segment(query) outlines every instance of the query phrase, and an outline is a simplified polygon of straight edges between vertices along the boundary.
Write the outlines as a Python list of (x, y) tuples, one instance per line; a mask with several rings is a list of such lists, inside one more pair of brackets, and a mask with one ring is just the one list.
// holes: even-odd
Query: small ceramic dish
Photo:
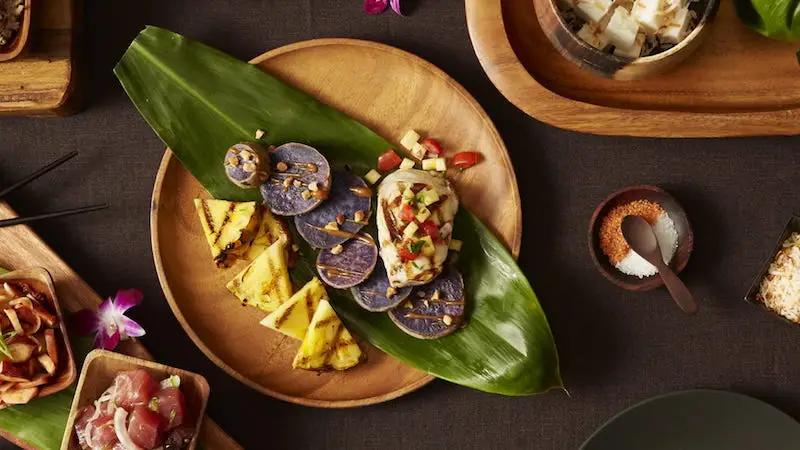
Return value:
[(796, 326), (798, 324), (788, 319), (769, 308), (761, 301), (759, 300), (760, 286), (768, 272), (769, 268), (786, 239), (794, 232), (800, 232), (800, 216), (793, 215), (789, 220), (768, 258), (760, 271), (753, 281), (749, 290), (745, 296), (745, 301), (757, 306), (777, 317), (785, 322)]
[(201, 375), (154, 362), (103, 350), (93, 350), (87, 357), (84, 363), (78, 383), (68, 419), (64, 437), (62, 441), (61, 450), (81, 450), (74, 431), (76, 417), (79, 409), (92, 403), (112, 384), (118, 372), (136, 369), (143, 369), (157, 380), (165, 379), (172, 375), (178, 375), (181, 379), (180, 388), (184, 395), (186, 403), (186, 415), (184, 419), (185, 424), (194, 426), (195, 434), (187, 449), (195, 450), (197, 445), (210, 391), (207, 380)]
[(63, 390), (73, 384), (77, 375), (77, 371), (68, 337), (67, 330), (63, 314), (57, 298), (51, 274), (45, 268), (30, 268), (10, 272), (0, 276), (0, 287), (6, 282), (24, 282), (30, 284), (35, 291), (45, 295), (47, 302), (46, 307), (51, 314), (55, 313), (58, 319), (58, 327), (55, 334), (58, 348), (58, 355), (64, 355), (58, 357), (55, 374), (51, 377), (51, 381), (41, 386), (37, 395), (31, 401), (39, 397), (45, 397)]
[(542, 29), (559, 53), (577, 65), (601, 76), (618, 80), (633, 80), (667, 72), (684, 60), (700, 46), (703, 40), (708, 34), (719, 7), (719, 0), (701, 0), (692, 3), (691, 9), (697, 16), (697, 25), (681, 42), (665, 51), (649, 56), (636, 58), (620, 57), (600, 50), (583, 41), (572, 31), (560, 12), (556, 0), (533, 0), (537, 18)]
[(31, 26), (32, 0), (24, 0), (24, 10), (22, 14), (20, 26), (16, 32), (12, 41), (4, 46), (0, 47), (0, 62), (8, 61), (13, 59), (20, 55), (26, 48), (28, 44)]
[(610, 195), (596, 208), (590, 220), (588, 234), (589, 251), (597, 269), (606, 278), (614, 284), (624, 289), (634, 291), (646, 291), (662, 286), (663, 282), (658, 274), (642, 278), (625, 274), (614, 267), (602, 251), (600, 246), (599, 231), (603, 220), (610, 211), (617, 206), (640, 200), (648, 200), (660, 205), (673, 221), (678, 235), (678, 247), (669, 265), (676, 274), (681, 272), (688, 262), (693, 246), (693, 234), (686, 213), (677, 201), (670, 194), (655, 186), (645, 185), (638, 185), (625, 188)]

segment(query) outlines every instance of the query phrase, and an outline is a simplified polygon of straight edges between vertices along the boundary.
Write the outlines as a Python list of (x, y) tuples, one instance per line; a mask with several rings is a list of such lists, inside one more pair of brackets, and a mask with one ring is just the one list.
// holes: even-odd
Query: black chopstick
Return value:
[(78, 154), (77, 150), (70, 153), (47, 165), (8, 187), (0, 191), (0, 198), (2, 198), (11, 192), (29, 183), (66, 162), (76, 156)]
[(0, 228), (16, 225), (27, 224), (36, 221), (67, 216), (72, 215), (86, 213), (108, 208), (108, 204), (101, 204), (84, 207), (65, 210), (33, 216), (12, 218), (12, 219), (0, 220)]

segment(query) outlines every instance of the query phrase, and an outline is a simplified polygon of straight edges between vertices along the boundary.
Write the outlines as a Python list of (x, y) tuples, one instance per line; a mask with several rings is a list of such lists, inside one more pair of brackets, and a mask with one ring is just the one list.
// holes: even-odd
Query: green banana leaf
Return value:
[(738, 15), (744, 23), (762, 35), (776, 39), (792, 41), (800, 40), (800, 0), (733, 0)]
[[(184, 165), (214, 197), (231, 200), (260, 200), (258, 192), (238, 189), (225, 178), (222, 161), (227, 148), (234, 143), (252, 139), (256, 129), (265, 130), (264, 142), (278, 144), (291, 141), (303, 142), (320, 149), (334, 166), (348, 165), (363, 173), (375, 164), (377, 156), (392, 145), (361, 124), (255, 67), (209, 47), (163, 29), (148, 26), (133, 42), (114, 70), (125, 90), (144, 118)], [(472, 214), (462, 208), (455, 221), (456, 236), (465, 242), (458, 264), (464, 276), (468, 303), (468, 326), (452, 335), (433, 341), (418, 340), (400, 331), (385, 314), (366, 312), (358, 306), (347, 291), (330, 290), (334, 308), (348, 327), (378, 348), (410, 365), (442, 379), (485, 391), (509, 395), (528, 395), (562, 387), (556, 348), (547, 320), (529, 283), (501, 242)], [(315, 255), (306, 245), (292, 275), (302, 283), (313, 276)]]

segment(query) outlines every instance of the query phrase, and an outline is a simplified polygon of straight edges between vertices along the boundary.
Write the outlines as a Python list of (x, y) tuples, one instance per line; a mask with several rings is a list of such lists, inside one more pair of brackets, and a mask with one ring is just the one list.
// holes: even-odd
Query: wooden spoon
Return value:
[(664, 261), (656, 236), (650, 224), (642, 217), (630, 215), (623, 218), (621, 226), (622, 233), (631, 249), (656, 267), (669, 292), (682, 311), (687, 314), (695, 314), (698, 310), (698, 306), (692, 295), (683, 283)]

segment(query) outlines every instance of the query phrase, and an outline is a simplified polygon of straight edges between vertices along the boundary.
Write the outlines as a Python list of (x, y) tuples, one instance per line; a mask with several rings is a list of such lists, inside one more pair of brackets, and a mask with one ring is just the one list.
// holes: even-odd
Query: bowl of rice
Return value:
[(791, 216), (774, 249), (753, 283), (745, 298), (746, 301), (759, 306), (776, 315), (785, 321), (795, 324), (800, 324), (800, 216)]
[(590, 254), (599, 272), (612, 283), (627, 290), (636, 291), (647, 291), (662, 286), (663, 282), (655, 267), (633, 251), (623, 237), (620, 229), (622, 220), (627, 215), (641, 216), (650, 223), (657, 238), (664, 262), (676, 273), (681, 272), (687, 264), (693, 247), (693, 233), (686, 213), (674, 197), (659, 187), (648, 185), (639, 185), (625, 188), (609, 195), (595, 210), (589, 225), (588, 238)]

